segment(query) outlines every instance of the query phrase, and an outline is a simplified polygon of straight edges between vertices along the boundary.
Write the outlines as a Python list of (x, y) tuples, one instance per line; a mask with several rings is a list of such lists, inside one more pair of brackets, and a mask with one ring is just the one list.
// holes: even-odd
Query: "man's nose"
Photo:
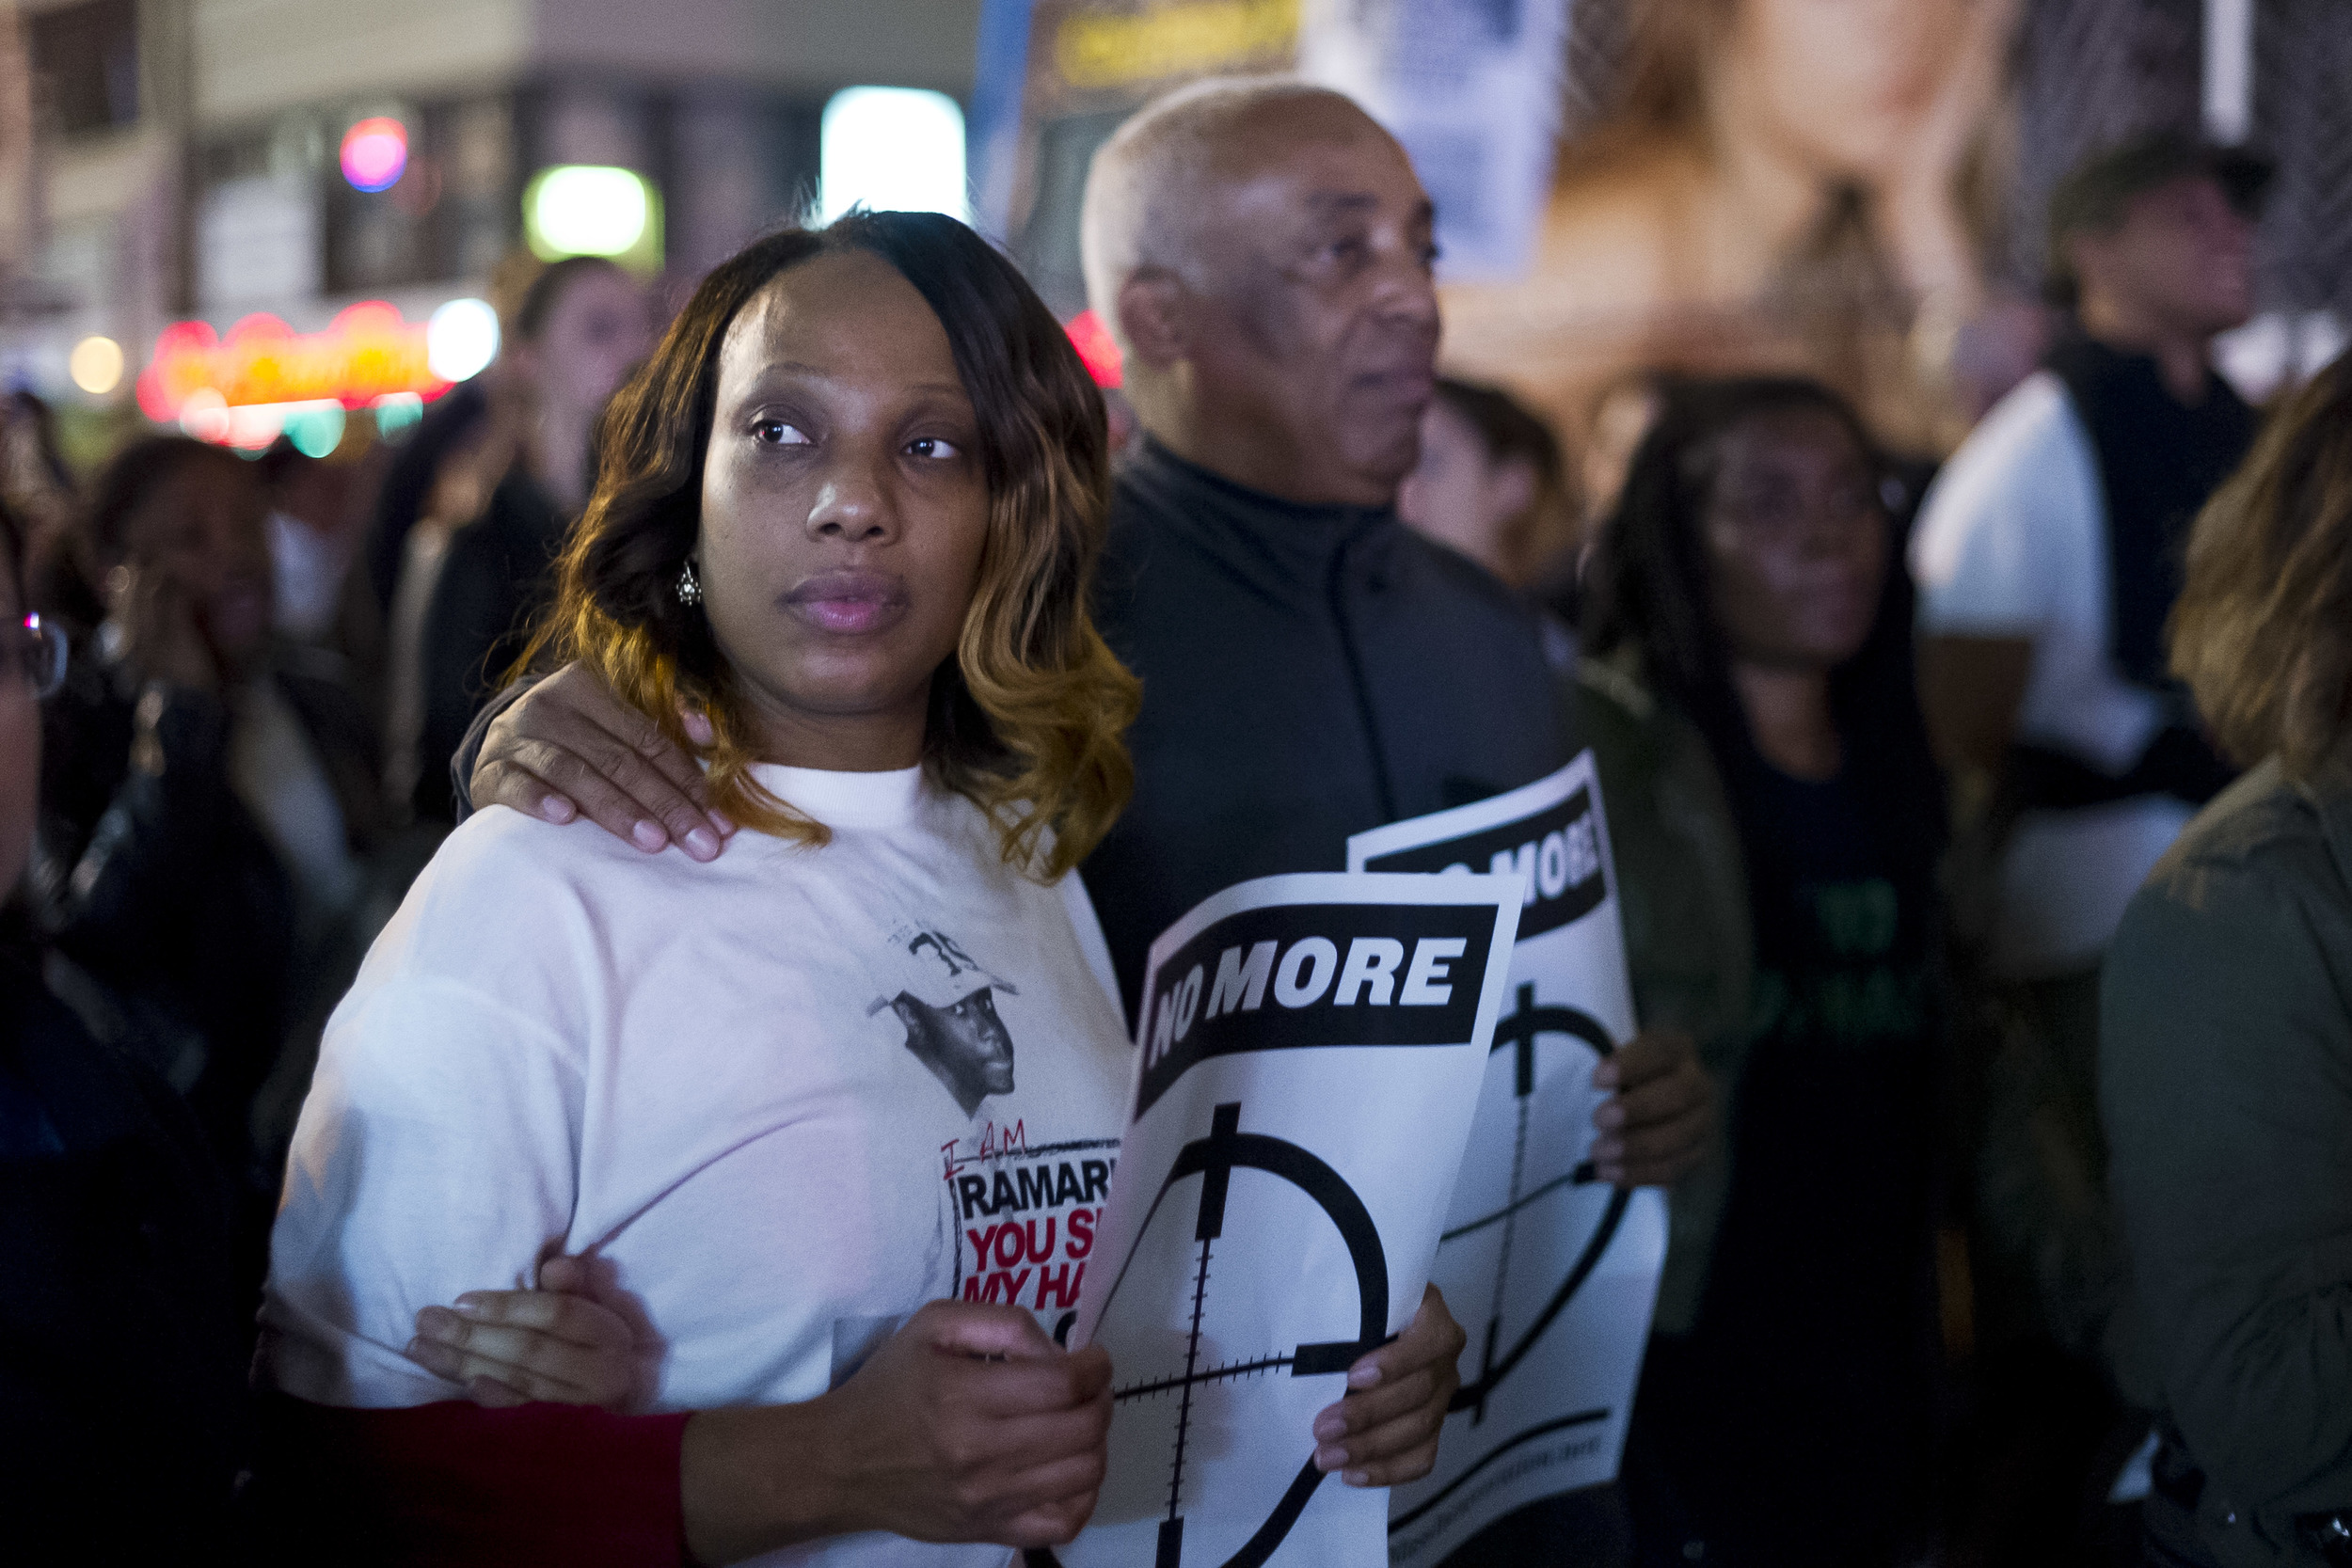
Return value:
[(1399, 245), (1385, 261), (1382, 277), (1374, 299), (1382, 317), (1398, 325), (1435, 335), (1439, 323), (1439, 306), (1433, 278), (1418, 249)]

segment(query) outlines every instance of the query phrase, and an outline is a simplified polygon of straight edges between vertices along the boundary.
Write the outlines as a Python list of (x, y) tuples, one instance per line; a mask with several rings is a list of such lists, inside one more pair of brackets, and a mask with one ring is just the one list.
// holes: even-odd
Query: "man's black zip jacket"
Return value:
[(1270, 874), (1344, 870), (1350, 834), (1522, 786), (1565, 765), (1579, 747), (1567, 694), (1545, 663), (1535, 619), (1508, 589), (1473, 563), (1412, 533), (1387, 509), (1296, 505), (1242, 486), (1182, 460), (1148, 438), (1117, 475), (1107, 548), (1098, 575), (1097, 618), (1109, 645), (1143, 683), (1143, 708), (1128, 737), (1137, 778), (1132, 803), (1082, 868), (1133, 1017), (1152, 940), (1201, 899), (1237, 881)]

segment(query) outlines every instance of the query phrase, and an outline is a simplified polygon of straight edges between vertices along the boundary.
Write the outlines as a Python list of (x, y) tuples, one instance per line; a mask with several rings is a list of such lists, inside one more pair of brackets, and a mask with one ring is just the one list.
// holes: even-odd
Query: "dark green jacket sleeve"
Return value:
[(2208, 1483), (2199, 1526), (2223, 1562), (2292, 1561), (2293, 1516), (2352, 1506), (2352, 893), (2340, 854), (2352, 847), (2352, 807), (2324, 808), (2265, 768), (2224, 796), (2190, 831), (2134, 901), (2108, 958), (2104, 983), (2101, 1101), (2112, 1150), (2111, 1178), (2170, 1412)]
[[(1755, 952), (1742, 851), (1722, 784), (1705, 739), (1688, 720), (1663, 705), (1625, 670), (1588, 657), (1577, 675), (1581, 728), (1594, 750), (1613, 849), (1636, 1013), (1640, 1025), (1690, 1032), (1727, 1114), (1747, 1053)], [(1653, 1322), (1657, 1332), (1683, 1335), (1693, 1327), (1730, 1180), (1729, 1116), (1721, 1113), (1705, 1160), (1671, 1188), (1669, 1241)]]

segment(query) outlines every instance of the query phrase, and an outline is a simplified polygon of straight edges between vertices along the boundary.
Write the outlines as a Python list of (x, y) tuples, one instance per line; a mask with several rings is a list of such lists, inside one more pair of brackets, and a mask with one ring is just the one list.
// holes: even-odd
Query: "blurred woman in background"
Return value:
[(1810, 381), (1750, 379), (1677, 387), (1635, 459), (1587, 573), (1582, 674), (1586, 714), (1609, 804), (1637, 1006), (1646, 1024), (1690, 1028), (1732, 1102), (1722, 1157), (1677, 1186), (1670, 1254), (1622, 1474), (1643, 1566), (1697, 1562), (1800, 1568), (1895, 1563), (1925, 1526), (1934, 1345), (1931, 1189), (1937, 1046), (1935, 865), (1943, 838), (1944, 800), (1912, 687), (1908, 594), (1874, 450), (1847, 404)]
[(2130, 905), (2106, 962), (2101, 992), (2100, 1103), (2110, 1151), (2108, 1182), (2129, 1243), (2134, 1288), (2154, 1353), (2164, 1403), (2144, 1519), (2147, 1562), (2166, 1568), (2352, 1562), (2352, 359), (2340, 358), (2279, 410), (2244, 467), (2200, 514), (2171, 627), (2171, 660), (2224, 749), (2252, 769), (2193, 819)]
[(447, 789), (445, 758), (424, 756), (421, 744), (425, 714), (425, 626), (451, 543), (459, 530), (483, 515), (496, 487), (512, 465), (516, 448), (514, 399), (493, 395), (477, 383), (458, 388), (429, 411), (387, 474), (371, 546), (373, 561), (391, 560), (386, 612), (386, 657), (382, 703), (387, 799), (395, 816), (438, 825)]
[(530, 623), (553, 596), (552, 563), (569, 525), (585, 506), (593, 478), (592, 431), (608, 399), (653, 345), (649, 303), (637, 284), (609, 260), (578, 256), (548, 265), (530, 284), (509, 325), (506, 373), (524, 400), (520, 449), (480, 515), (454, 533), (438, 565), (419, 644), (421, 700), (414, 801), (420, 816), (446, 819), (453, 815), (446, 765), (480, 707), (500, 686), (522, 649)]

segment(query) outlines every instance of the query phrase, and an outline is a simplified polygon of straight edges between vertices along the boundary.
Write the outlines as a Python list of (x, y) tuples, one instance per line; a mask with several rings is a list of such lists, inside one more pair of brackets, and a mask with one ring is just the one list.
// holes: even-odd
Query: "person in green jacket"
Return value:
[(2340, 358), (2278, 412), (2243, 469), (2212, 499), (2194, 527), (2170, 656), (2219, 741), (2251, 770), (2196, 817), (2129, 906), (2103, 976), (2099, 1099), (2112, 1155), (2108, 1173), (2157, 1367), (2164, 1409), (2144, 1517), (2146, 1562), (2177, 1568), (2244, 1568), (2352, 1562), (2352, 357)]

